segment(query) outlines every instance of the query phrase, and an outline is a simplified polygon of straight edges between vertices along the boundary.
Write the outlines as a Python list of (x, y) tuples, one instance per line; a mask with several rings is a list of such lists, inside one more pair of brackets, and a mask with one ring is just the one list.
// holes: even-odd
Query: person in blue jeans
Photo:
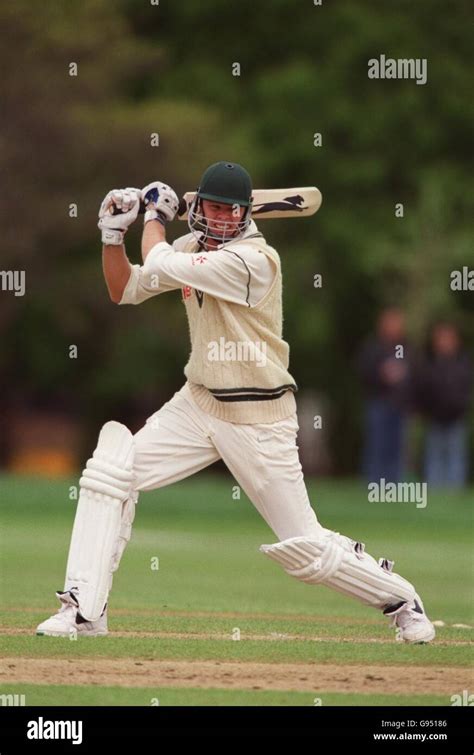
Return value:
[(438, 321), (431, 328), (426, 352), (417, 369), (416, 382), (417, 405), (427, 421), (427, 425), (424, 455), (425, 478), (428, 484), (439, 487), (461, 487), (466, 484), (468, 477), (468, 442), (467, 419), (471, 399), (473, 378), (472, 365), (468, 354), (463, 347), (458, 327), (448, 321)]
[(405, 329), (404, 313), (398, 308), (390, 307), (383, 310), (378, 317), (376, 334), (367, 339), (359, 354), (358, 365), (364, 388), (365, 398), (364, 425), (364, 456), (363, 461), (364, 475), (368, 482), (379, 482), (382, 478), (387, 482), (399, 482), (403, 477), (406, 428), (411, 373)]

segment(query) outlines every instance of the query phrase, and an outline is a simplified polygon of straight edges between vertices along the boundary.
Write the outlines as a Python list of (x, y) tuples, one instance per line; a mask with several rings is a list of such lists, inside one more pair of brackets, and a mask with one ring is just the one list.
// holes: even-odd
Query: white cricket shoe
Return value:
[(77, 598), (77, 588), (71, 588), (71, 590), (64, 592), (58, 591), (56, 594), (62, 604), (58, 612), (37, 626), (36, 635), (45, 635), (63, 637), (80, 636), (103, 636), (108, 634), (107, 623), (107, 606), (105, 606), (103, 613), (97, 621), (92, 622), (85, 619), (81, 616), (78, 610), (79, 606)]
[(387, 616), (392, 619), (391, 626), (397, 627), (397, 640), (404, 641), (410, 643), (427, 643), (431, 641), (435, 638), (435, 628), (427, 616), (424, 610), (423, 604), (419, 596), (416, 594), (413, 600), (404, 602), (384, 609), (383, 613)]

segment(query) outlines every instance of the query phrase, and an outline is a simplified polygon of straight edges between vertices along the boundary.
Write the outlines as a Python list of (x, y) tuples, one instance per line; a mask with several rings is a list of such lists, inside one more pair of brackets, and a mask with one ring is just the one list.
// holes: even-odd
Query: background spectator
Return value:
[(434, 324), (430, 332), (427, 350), (417, 370), (416, 381), (417, 404), (428, 423), (425, 444), (425, 477), (428, 484), (440, 486), (464, 486), (467, 480), (468, 466), (468, 441), (467, 416), (470, 403), (472, 384), (472, 365), (468, 355), (462, 345), (459, 331), (452, 322), (442, 321)]
[(407, 356), (404, 315), (400, 309), (391, 307), (382, 311), (378, 317), (376, 334), (366, 341), (359, 355), (359, 367), (366, 397), (364, 431), (365, 429), (364, 473), (368, 481), (377, 481), (383, 478), (387, 481), (398, 482), (403, 475), (406, 417), (409, 389), (410, 370)]

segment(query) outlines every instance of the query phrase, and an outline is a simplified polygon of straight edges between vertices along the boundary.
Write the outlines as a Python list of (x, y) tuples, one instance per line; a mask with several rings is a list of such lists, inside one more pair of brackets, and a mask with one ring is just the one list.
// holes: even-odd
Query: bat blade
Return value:
[[(305, 217), (315, 214), (321, 205), (322, 195), (316, 187), (303, 187), (299, 188), (277, 189), (257, 189), (253, 191), (253, 199), (252, 218), (263, 219)], [(181, 199), (177, 217), (181, 220), (187, 220), (189, 209), (195, 196), (195, 192), (187, 192)]]

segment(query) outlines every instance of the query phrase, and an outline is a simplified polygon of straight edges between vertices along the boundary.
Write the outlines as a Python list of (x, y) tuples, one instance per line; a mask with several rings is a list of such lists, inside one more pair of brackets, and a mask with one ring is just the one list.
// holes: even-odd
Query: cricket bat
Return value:
[[(257, 189), (253, 191), (252, 218), (263, 219), (306, 217), (315, 214), (321, 206), (322, 198), (321, 192), (315, 187), (306, 187), (275, 189)], [(187, 220), (190, 207), (197, 192), (186, 192), (180, 200), (178, 212), (176, 218), (180, 220)], [(139, 213), (144, 213), (146, 209), (145, 204), (141, 201)], [(114, 207), (113, 214), (120, 214), (120, 210)]]

